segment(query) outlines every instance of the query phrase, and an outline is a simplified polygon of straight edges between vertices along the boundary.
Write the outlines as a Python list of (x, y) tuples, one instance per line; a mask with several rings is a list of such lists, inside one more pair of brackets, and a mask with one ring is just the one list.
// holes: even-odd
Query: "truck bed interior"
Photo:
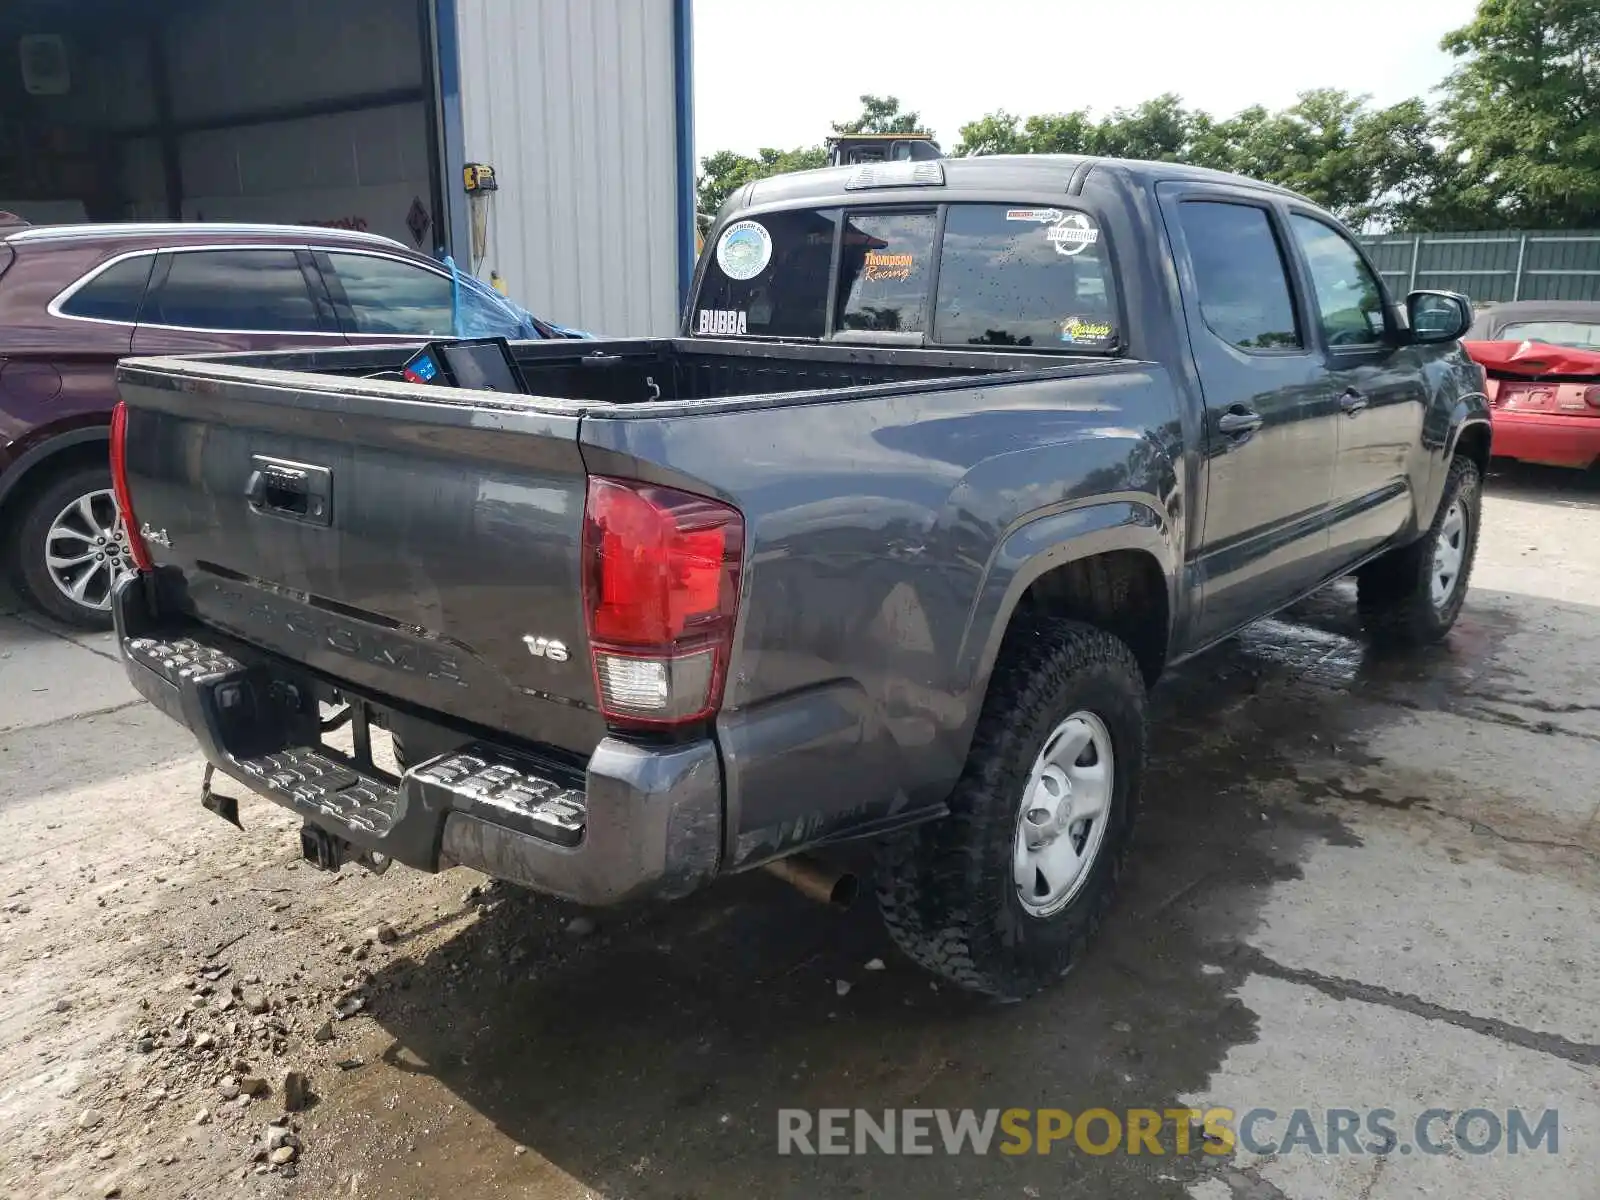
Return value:
[[(944, 379), (966, 379), (989, 374), (1047, 369), (1087, 361), (1068, 355), (937, 350), (835, 345), (716, 342), (683, 338), (652, 340), (522, 342), (511, 345), (531, 395), (615, 404), (661, 401), (688, 401)], [(399, 369), (417, 347), (396, 347), (252, 353), (217, 357), (231, 365), (402, 381)]]

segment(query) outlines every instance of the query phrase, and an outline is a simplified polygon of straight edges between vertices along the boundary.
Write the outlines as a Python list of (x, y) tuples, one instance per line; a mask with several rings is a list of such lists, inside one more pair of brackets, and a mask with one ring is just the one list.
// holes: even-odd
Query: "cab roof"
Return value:
[[(939, 166), (943, 171), (943, 187), (952, 190), (1040, 192), (1056, 191), (1067, 196), (1079, 195), (1090, 176), (1097, 171), (1109, 173), (1136, 187), (1171, 181), (1220, 183), (1286, 196), (1295, 194), (1286, 189), (1240, 175), (1177, 163), (1063, 154), (1028, 154), (946, 158), (903, 164), (906, 168)], [(753, 182), (735, 196), (739, 208), (838, 196), (852, 190), (877, 191), (871, 183), (851, 182), (860, 172), (880, 171), (900, 164), (858, 164), (792, 173)], [(886, 186), (881, 189), (912, 197), (917, 189), (913, 186)]]

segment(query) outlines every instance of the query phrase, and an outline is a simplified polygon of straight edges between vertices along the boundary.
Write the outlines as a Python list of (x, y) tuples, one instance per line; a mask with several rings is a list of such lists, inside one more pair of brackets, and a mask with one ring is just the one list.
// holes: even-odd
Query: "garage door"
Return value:
[(443, 243), (427, 3), (408, 0), (7, 0), (0, 4), (0, 207), (32, 221), (166, 219), (287, 222), (333, 225), (382, 233), (429, 252)]

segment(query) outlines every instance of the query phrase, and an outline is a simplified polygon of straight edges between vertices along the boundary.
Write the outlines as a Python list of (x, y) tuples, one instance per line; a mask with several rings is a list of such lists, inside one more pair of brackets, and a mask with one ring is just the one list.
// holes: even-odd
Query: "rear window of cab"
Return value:
[(823, 339), (862, 333), (902, 334), (924, 345), (954, 347), (990, 346), (1074, 353), (1110, 353), (1122, 342), (1103, 232), (1088, 214), (1066, 208), (954, 202), (943, 206), (793, 210), (765, 213), (729, 224), (706, 250), (707, 260), (690, 324), (693, 336)]

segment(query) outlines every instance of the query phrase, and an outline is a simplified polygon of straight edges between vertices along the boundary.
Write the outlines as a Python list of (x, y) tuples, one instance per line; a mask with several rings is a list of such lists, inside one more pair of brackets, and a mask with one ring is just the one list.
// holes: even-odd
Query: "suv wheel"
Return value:
[(1145, 685), (1129, 647), (1108, 633), (1077, 622), (1045, 619), (1012, 631), (995, 673), (965, 770), (950, 799), (950, 816), (893, 836), (880, 844), (877, 863), (879, 903), (891, 937), (911, 959), (967, 989), (1004, 998), (1021, 998), (1050, 984), (1073, 968), (1108, 910), (1131, 839), (1145, 752)]
[(1453, 626), (1464, 603), (1476, 553), (1481, 517), (1481, 486), (1478, 468), (1470, 459), (1460, 455), (1452, 461), (1433, 524), (1421, 539), (1380, 556), (1358, 573), (1358, 605), (1363, 624), (1378, 642), (1399, 646), (1420, 646), (1441, 640)]
[(112, 490), (109, 470), (99, 465), (68, 469), (28, 498), (17, 527), (16, 571), (23, 594), (48, 616), (82, 628), (108, 629), (112, 626), (111, 591), (118, 577), (134, 568)]

